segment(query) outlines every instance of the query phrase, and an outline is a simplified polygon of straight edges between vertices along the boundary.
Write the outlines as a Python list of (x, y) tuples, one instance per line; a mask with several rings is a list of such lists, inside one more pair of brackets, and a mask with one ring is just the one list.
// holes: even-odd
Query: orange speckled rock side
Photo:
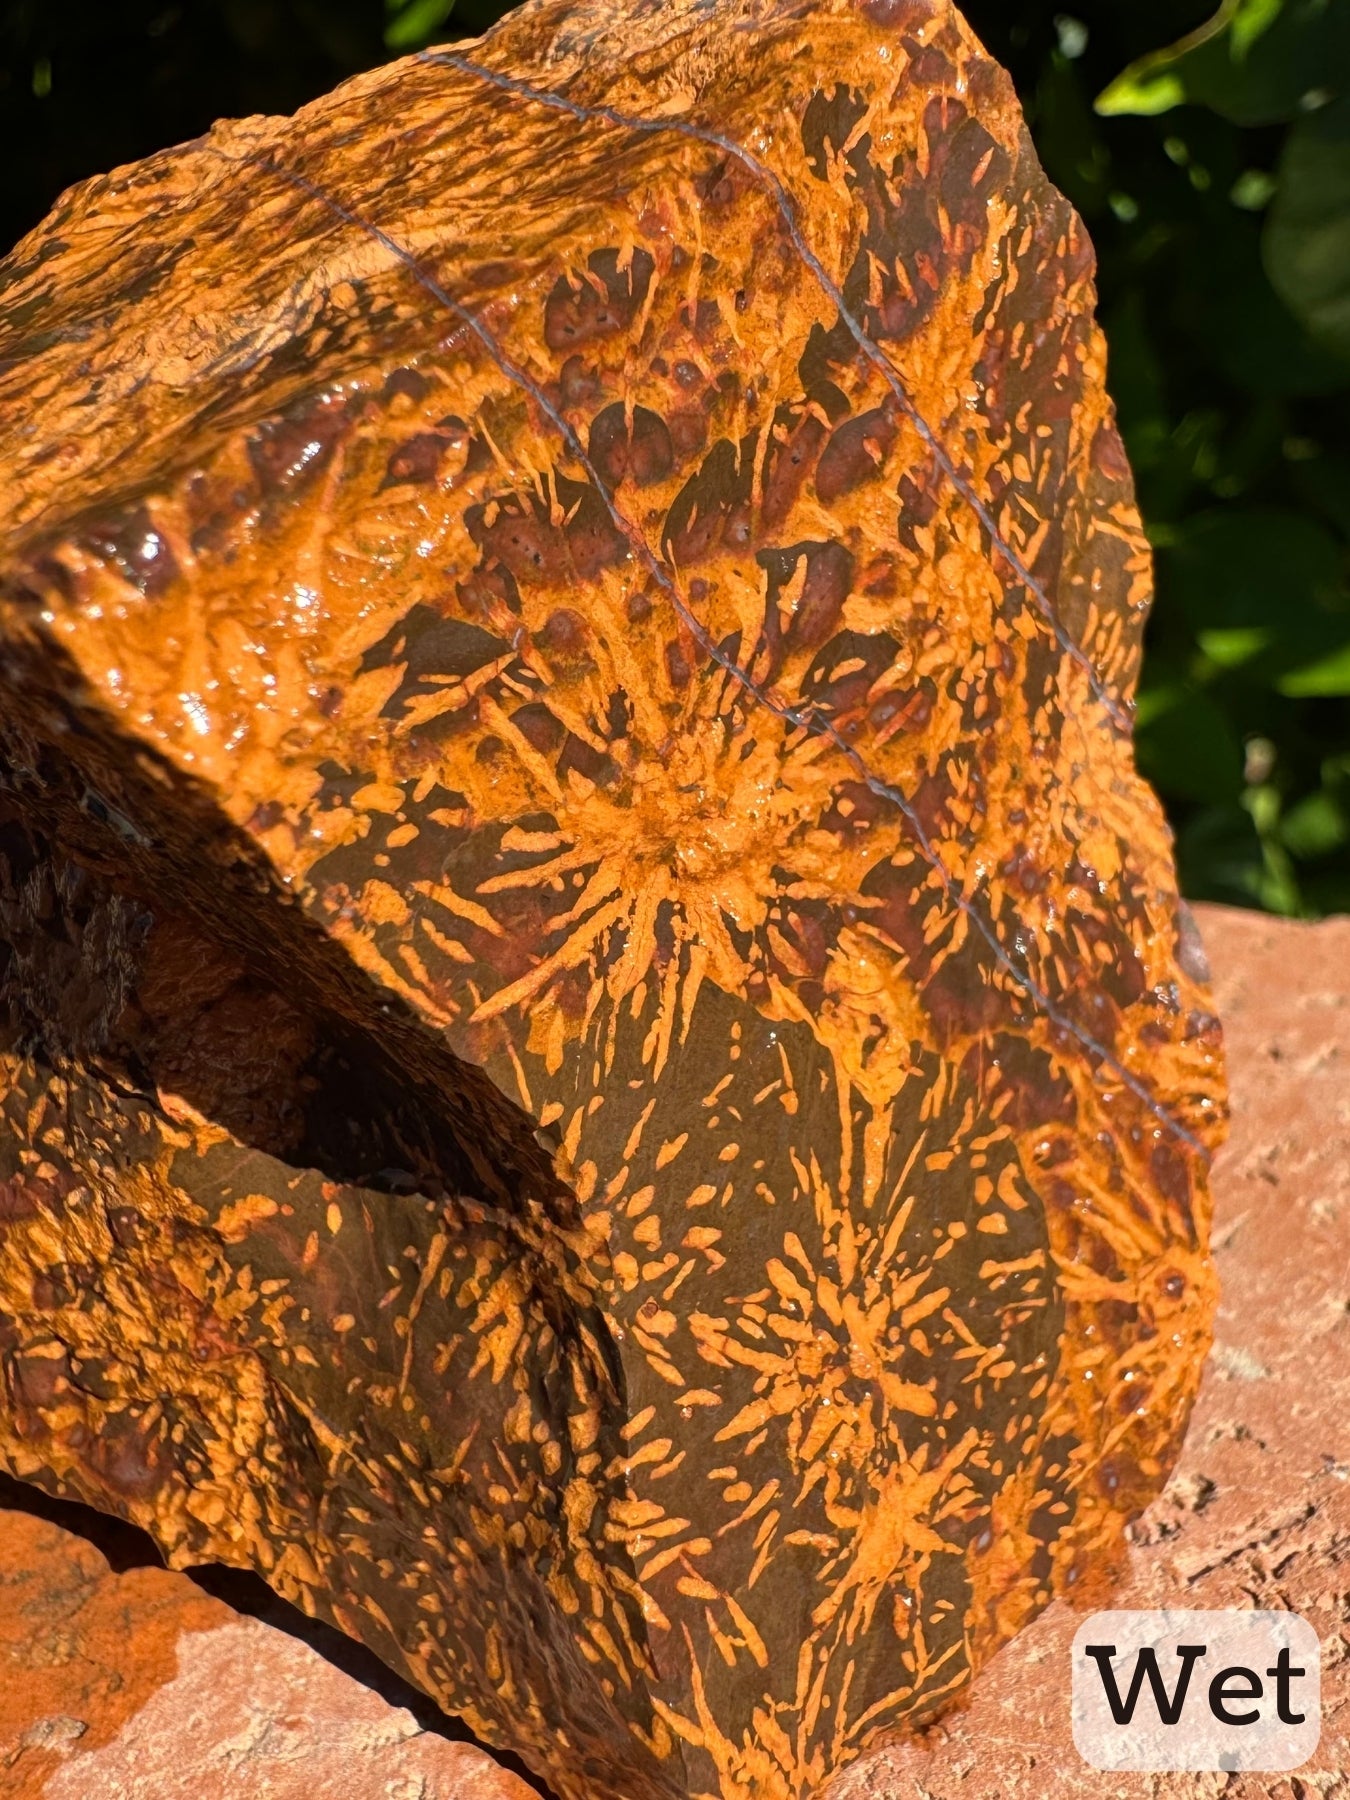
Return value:
[(1134, 772), (1128, 726), (1151, 570), (1104, 384), (1086, 236), (1037, 166), (1009, 84), (944, 0), (571, 6), (544, 0), (473, 45), (378, 70), (286, 121), (252, 119), (72, 192), (0, 270), (0, 451), (9, 519), (0, 561), (0, 902), (9, 1029), (0, 1241), (1, 1456), (13, 1472), (144, 1523), (175, 1561), (234, 1560), (356, 1635), (575, 1800), (798, 1800), (873, 1741), (932, 1715), (1161, 1488), (1183, 1435), (1214, 1310), (1205, 1170), (1224, 1118), (1220, 1039), (1159, 806)]

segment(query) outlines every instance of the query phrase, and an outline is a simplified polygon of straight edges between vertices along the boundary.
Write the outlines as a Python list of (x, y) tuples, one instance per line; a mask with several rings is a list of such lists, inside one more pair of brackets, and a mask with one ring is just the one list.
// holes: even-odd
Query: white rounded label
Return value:
[(1104, 1771), (1216, 1771), (1274, 1773), (1297, 1769), (1315, 1754), (1321, 1730), (1320, 1645), (1314, 1629), (1297, 1613), (1276, 1611), (1115, 1611), (1095, 1613), (1077, 1630), (1072, 1649), (1072, 1719), (1076, 1746), (1087, 1764)]

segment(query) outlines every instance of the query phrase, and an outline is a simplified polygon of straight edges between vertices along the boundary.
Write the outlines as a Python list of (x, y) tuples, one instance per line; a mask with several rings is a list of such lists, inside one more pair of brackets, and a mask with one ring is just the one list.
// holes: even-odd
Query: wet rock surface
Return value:
[(476, 46), (363, 76), (290, 121), (248, 120), (74, 191), (0, 271), (0, 465), (12, 503), (0, 556), (0, 931), (5, 1064), (0, 1082), (0, 1459), (13, 1474), (141, 1524), (175, 1565), (233, 1562), (356, 1639), (573, 1800), (794, 1800), (887, 1732), (938, 1713), (997, 1648), (1108, 1551), (1168, 1477), (1194, 1396), (1213, 1311), (1207, 1168), (1225, 1113), (1219, 1031), (1158, 804), (1133, 771), (1128, 722), (1151, 570), (1104, 384), (1086, 236), (1037, 166), (1008, 81), (940, 2), (528, 7)]
[[(1294, 1607), (1318, 1629), (1324, 1653), (1324, 1735), (1314, 1764), (1291, 1778), (1095, 1775), (1077, 1763), (1069, 1725), (1066, 1679), (1069, 1646), (1082, 1614), (1059, 1601), (987, 1667), (964, 1705), (920, 1744), (873, 1753), (835, 1786), (836, 1800), (992, 1800), (992, 1796), (1231, 1796), (1233, 1800), (1291, 1800), (1343, 1792), (1350, 1757), (1350, 1496), (1343, 1423), (1350, 1405), (1349, 1325), (1350, 1159), (1343, 1073), (1350, 1050), (1350, 923), (1303, 927), (1205, 907), (1199, 914), (1226, 1018), (1234, 1103), (1234, 1133), (1216, 1168), (1215, 1252), (1225, 1287), (1217, 1337), (1180, 1464), (1165, 1493), (1135, 1525), (1103, 1604)], [(32, 1515), (18, 1485), (4, 1492), (0, 1526), (0, 1643), (8, 1677), (0, 1693), (0, 1759), (13, 1800), (46, 1800), (69, 1791), (85, 1800), (159, 1800), (178, 1794), (234, 1800), (242, 1771), (277, 1782), (249, 1793), (308, 1794), (315, 1800), (403, 1800), (524, 1800), (525, 1787), (471, 1748), (411, 1734), (407, 1704), (392, 1708), (335, 1666), (323, 1678), (321, 1711), (305, 1646), (207, 1596), (186, 1576), (132, 1564), (153, 1553), (137, 1532), (121, 1541), (94, 1525), (95, 1545)], [(151, 1696), (174, 1694), (183, 1639), (221, 1631), (234, 1620), (249, 1648), (222, 1689), (220, 1712), (149, 1710)], [(285, 1724), (273, 1764), (228, 1762), (237, 1705)], [(140, 1789), (124, 1773), (131, 1744), (160, 1785)], [(327, 1774), (335, 1740), (349, 1757), (335, 1778)], [(329, 1708), (343, 1720), (333, 1741)], [(351, 1754), (357, 1732), (368, 1751)]]
[(1350, 919), (1305, 926), (1214, 907), (1197, 908), (1225, 1023), (1233, 1104), (1232, 1135), (1215, 1168), (1214, 1256), (1222, 1285), (1215, 1341), (1180, 1463), (1165, 1493), (1130, 1530), (1128, 1547), (1081, 1607), (1293, 1609), (1310, 1621), (1322, 1643), (1323, 1733), (1313, 1761), (1291, 1775), (1093, 1774), (1078, 1761), (1069, 1724), (1069, 1646), (1084, 1614), (1058, 1602), (998, 1657), (972, 1688), (968, 1705), (947, 1717), (925, 1743), (865, 1757), (832, 1791), (831, 1800), (996, 1800), (1059, 1800), (1086, 1794), (1121, 1800), (1333, 1800), (1350, 1789), (1350, 1289)]

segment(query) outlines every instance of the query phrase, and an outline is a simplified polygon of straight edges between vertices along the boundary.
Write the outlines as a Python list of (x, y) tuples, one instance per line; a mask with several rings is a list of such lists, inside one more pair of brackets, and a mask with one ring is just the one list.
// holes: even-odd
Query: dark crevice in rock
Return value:
[[(377, 1145), (354, 1167), (344, 1135), (333, 1138), (334, 1120), (354, 1108), (369, 1119), (391, 1108), (420, 1147), (428, 1178), (516, 1210), (534, 1203), (562, 1225), (575, 1223), (575, 1203), (558, 1182), (533, 1122), (473, 1066), (462, 1061), (388, 988), (378, 984), (281, 887), (257, 848), (198, 785), (129, 739), (87, 698), (82, 680), (54, 645), (9, 637), (0, 660), (0, 799), (120, 896), (119, 905), (141, 907), (145, 930), (158, 929), (173, 958), (186, 967), (202, 955), (193, 983), (201, 990), (214, 978), (244, 1036), (250, 1009), (263, 1033), (307, 1040), (309, 1065), (297, 1074), (309, 1094), (327, 1093), (288, 1117), (302, 1132), (292, 1145), (274, 1137), (277, 1119), (221, 1116), (220, 1123), (257, 1146), (365, 1185), (405, 1187), (392, 1144), (386, 1162), (372, 1161)], [(181, 1002), (175, 1028), (144, 1033), (131, 1049), (162, 1064), (188, 1052)], [(211, 1084), (227, 1074), (224, 1057), (213, 1070), (191, 1055), (175, 1076)], [(208, 1116), (242, 1099), (243, 1072), (228, 1089), (202, 1091)], [(191, 1086), (177, 1090), (197, 1105)]]
[[(391, 1705), (410, 1712), (423, 1732), (456, 1742), (479, 1743), (462, 1722), (442, 1712), (429, 1697), (394, 1672), (361, 1643), (320, 1620), (311, 1618), (273, 1591), (253, 1572), (218, 1564), (208, 1564), (186, 1571), (186, 1579), (239, 1614), (254, 1618), (304, 1643), (332, 1666)], [(41, 1489), (0, 1472), (0, 1512), (23, 1513), (48, 1522), (94, 1546), (116, 1575), (138, 1568), (164, 1568), (164, 1561), (152, 1537), (135, 1525), (77, 1501), (54, 1497)], [(494, 1760), (512, 1772), (545, 1800), (552, 1800), (549, 1792), (519, 1759), (505, 1751), (490, 1750)]]
[[(0, 1312), (0, 1375), (15, 1415), (23, 1476), (152, 1527), (176, 1562), (213, 1563), (229, 1552), (229, 1532), (201, 1514), (241, 1426), (228, 1391), (243, 1380), (238, 1406), (258, 1444), (230, 1502), (267, 1514), (277, 1586), (320, 1617), (300, 1634), (319, 1648), (361, 1638), (356, 1664), (425, 1677), (428, 1656), (455, 1660), (428, 1682), (492, 1741), (523, 1741), (512, 1720), (473, 1710), (485, 1681), (461, 1685), (457, 1669), (490, 1660), (504, 1620), (521, 1646), (524, 1691), (562, 1711), (597, 1795), (656, 1800), (669, 1790), (628, 1748), (628, 1730), (576, 1651), (549, 1588), (552, 1566), (627, 1561), (605, 1538), (622, 1462), (623, 1381), (570, 1193), (558, 1183), (531, 1123), (290, 905), (226, 817), (74, 699), (78, 686), (8, 643), (0, 687), (0, 1047), (15, 1067), (0, 1191), (0, 1238), (45, 1216), (65, 1234), (61, 1260), (34, 1272), (31, 1304)], [(257, 1604), (263, 1581), (231, 1570), (202, 1584)], [(163, 1348), (123, 1334), (125, 1309), (164, 1336)], [(55, 1427), (50, 1409), (71, 1399), (84, 1419)], [(444, 1620), (441, 1638), (411, 1649), (431, 1619)], [(507, 1348), (480, 1348), (498, 1317)], [(563, 1504), (581, 1485), (590, 1499), (580, 1516)], [(209, 1385), (183, 1384), (183, 1353)], [(647, 1723), (650, 1703), (640, 1691), (627, 1704)], [(640, 1645), (645, 1627), (635, 1607), (626, 1631)], [(87, 1265), (84, 1245), (111, 1242)]]
[(164, 1566), (163, 1558), (150, 1535), (130, 1522), (77, 1501), (58, 1498), (29, 1483), (21, 1482), (0, 1471), (0, 1511), (24, 1513), (44, 1520), (90, 1543), (105, 1559), (116, 1575), (138, 1568)]

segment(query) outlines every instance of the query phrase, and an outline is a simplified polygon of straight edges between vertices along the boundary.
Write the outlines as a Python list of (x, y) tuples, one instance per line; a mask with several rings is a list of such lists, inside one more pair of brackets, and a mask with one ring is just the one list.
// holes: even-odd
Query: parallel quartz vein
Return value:
[(1205, 1162), (1223, 1127), (1222, 1055), (1156, 801), (1136, 775), (1126, 732), (1151, 569), (1106, 391), (1085, 233), (1037, 166), (1009, 85), (944, 0), (633, 6), (544, 0), (459, 57), (414, 59), (355, 81), (289, 121), (249, 120), (71, 193), (0, 277), (0, 435), (12, 520), (0, 567), (8, 1198), (0, 1198), (1, 1457), (13, 1471), (143, 1522), (175, 1558), (241, 1561), (369, 1643), (492, 1741), (519, 1750), (563, 1796), (797, 1799), (883, 1733), (927, 1719), (1160, 1488), (1183, 1433), (1213, 1312)]

